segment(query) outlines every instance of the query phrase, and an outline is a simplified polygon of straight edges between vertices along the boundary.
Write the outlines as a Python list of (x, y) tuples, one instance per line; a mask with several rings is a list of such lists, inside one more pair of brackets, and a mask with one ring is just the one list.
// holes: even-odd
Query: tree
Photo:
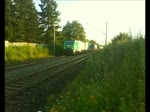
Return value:
[(68, 23), (64, 26), (62, 31), (64, 36), (64, 39), (73, 40), (77, 40), (84, 41), (85, 43), (86, 39), (85, 32), (83, 26), (79, 23), (77, 21), (73, 21), (71, 24), (68, 20), (67, 22)]
[(12, 41), (16, 41), (17, 39), (17, 38), (21, 37), (21, 33), (22, 34), (24, 30), (21, 26), (22, 24), (22, 20), (18, 17), (19, 13), (19, 5), (17, 3), (19, 2), (16, 0), (12, 1), (10, 0), (6, 0), (5, 3), (5, 40)]
[[(40, 34), (38, 26), (38, 21), (37, 12), (33, 3), (32, 0), (13, 0), (11, 3), (11, 0), (7, 0), (6, 3), (9, 3), (5, 6), (7, 6), (6, 11), (5, 10), (6, 14), (5, 21), (6, 19), (5, 25), (6, 39), (13, 42), (16, 41), (34, 42), (36, 42), (38, 37)], [(11, 5), (8, 5), (9, 4)]]
[(97, 44), (95, 40), (90, 40), (89, 43), (93, 44)]
[(11, 6), (12, 4), (11, 0), (6, 0), (5, 3), (5, 40), (10, 40), (8, 39), (12, 37), (11, 23), (11, 15), (10, 17), (11, 10)]
[(112, 39), (112, 43), (121, 43), (126, 42), (130, 40), (131, 40), (131, 35), (130, 37), (128, 33), (118, 33), (120, 34), (116, 36)]
[(8, 40), (13, 42), (16, 41), (23, 41), (24, 36), (25, 32), (24, 28), (23, 23), (24, 22), (20, 12), (21, 8), (20, 5), (19, 0), (13, 0), (12, 3), (11, 8), (10, 6), (11, 10), (10, 14), (11, 18), (11, 26), (8, 26), (11, 28), (12, 34), (11, 39), (10, 36)]
[(54, 24), (55, 26), (55, 31), (57, 31), (58, 27), (59, 29), (58, 22), (60, 22), (60, 19), (57, 17), (61, 14), (60, 13), (59, 11), (56, 11), (57, 7), (57, 3), (53, 0), (41, 0), (41, 4), (39, 4), (40, 8), (41, 8), (41, 12), (38, 12), (39, 18), (40, 28), (43, 38), (43, 40), (47, 43), (51, 43), (53, 40), (54, 28)]
[(23, 19), (23, 25), (25, 30), (25, 34), (24, 39), (26, 42), (37, 42), (40, 35), (40, 33), (38, 21), (37, 11), (34, 4), (32, 0), (19, 0), (20, 2), (20, 8), (21, 6), (20, 12)]

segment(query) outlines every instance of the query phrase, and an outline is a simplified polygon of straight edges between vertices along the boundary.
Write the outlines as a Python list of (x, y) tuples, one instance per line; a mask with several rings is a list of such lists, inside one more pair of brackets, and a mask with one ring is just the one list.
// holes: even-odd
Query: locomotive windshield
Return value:
[(65, 41), (65, 44), (68, 45), (73, 45), (74, 43), (74, 41)]

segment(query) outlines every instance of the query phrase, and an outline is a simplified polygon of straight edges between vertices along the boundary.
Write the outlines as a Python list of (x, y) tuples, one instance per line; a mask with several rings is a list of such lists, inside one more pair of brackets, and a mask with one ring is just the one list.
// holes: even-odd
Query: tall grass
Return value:
[[(141, 38), (131, 39), (129, 42), (118, 43), (116, 44), (111, 44), (107, 46), (102, 50), (88, 60), (84, 71), (82, 71), (74, 81), (69, 85), (65, 89), (62, 95), (56, 98), (56, 99), (52, 106), (50, 104), (46, 106), (45, 112), (145, 112), (145, 39)], [(54, 99), (54, 97), (50, 97), (49, 100)]]
[(51, 56), (49, 54), (49, 50), (48, 48), (39, 46), (35, 47), (24, 45), (26, 46), (13, 46), (5, 47), (5, 62), (7, 63), (20, 62), (33, 59), (38, 58), (42, 58)]

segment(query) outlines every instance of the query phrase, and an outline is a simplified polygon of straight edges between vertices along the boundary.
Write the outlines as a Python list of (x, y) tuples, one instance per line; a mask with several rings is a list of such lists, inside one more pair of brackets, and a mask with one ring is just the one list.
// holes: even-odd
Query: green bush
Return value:
[(43, 58), (48, 57), (53, 55), (49, 54), (49, 50), (50, 51), (48, 48), (39, 46), (35, 47), (27, 46), (8, 46), (10, 47), (5, 47), (5, 62), (8, 63), (18, 62), (34, 59), (39, 58)]

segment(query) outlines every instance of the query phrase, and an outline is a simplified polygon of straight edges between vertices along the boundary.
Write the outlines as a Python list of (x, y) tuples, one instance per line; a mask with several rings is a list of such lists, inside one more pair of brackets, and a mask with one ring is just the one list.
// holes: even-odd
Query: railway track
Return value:
[(16, 78), (12, 80), (6, 81), (5, 84), (5, 99), (6, 103), (8, 101), (15, 96), (16, 96), (20, 93), (21, 93), (30, 88), (37, 86), (46, 80), (51, 79), (49, 78), (54, 77), (58, 75), (63, 71), (66, 69), (67, 69), (85, 60), (90, 56), (88, 55), (83, 55), (75, 58), (73, 58), (68, 61), (62, 62), (46, 68), (42, 70), (35, 71), (29, 74), (24, 75)]
[(64, 60), (67, 59), (71, 59), (75, 57), (76, 56), (68, 56), (70, 57), (66, 56), (59, 56), (61, 57), (49, 58), (36, 60), (24, 62), (17, 63), (13, 64), (9, 64), (5, 65), (5, 72), (9, 72), (9, 71), (23, 68), (36, 65), (44, 63), (50, 63), (54, 61)]
[(40, 64), (47, 62), (49, 62), (55, 60), (59, 60), (65, 58), (63, 55), (62, 57), (52, 58), (42, 59), (35, 61), (36, 60), (32, 61), (26, 62), (16, 64), (6, 65), (5, 67), (5, 71), (10, 71), (16, 69), (27, 67), (35, 65)]

